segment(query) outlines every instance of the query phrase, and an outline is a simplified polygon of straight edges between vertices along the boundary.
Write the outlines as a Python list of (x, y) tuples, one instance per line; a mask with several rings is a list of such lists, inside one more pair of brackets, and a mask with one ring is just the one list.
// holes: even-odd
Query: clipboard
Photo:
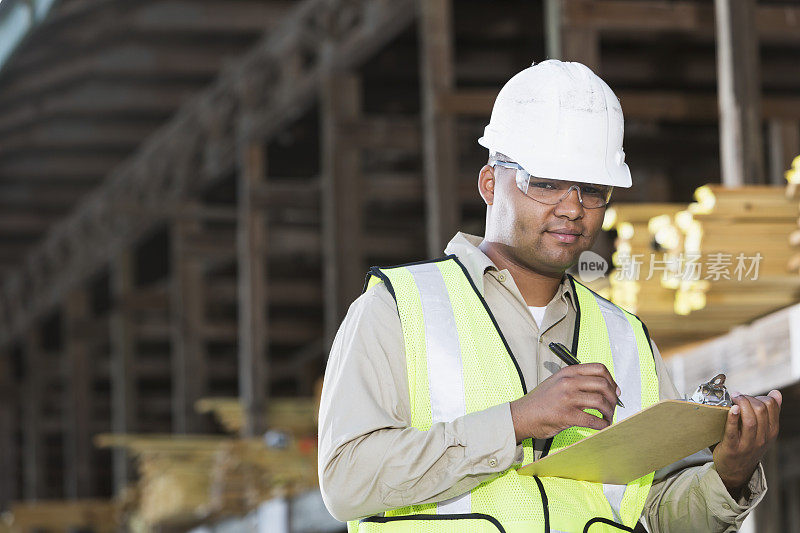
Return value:
[(626, 484), (651, 472), (666, 466), (721, 441), (730, 407), (714, 406), (679, 400), (664, 400), (645, 409), (584, 439), (517, 470), (518, 474), (545, 477), (557, 477), (611, 484)]

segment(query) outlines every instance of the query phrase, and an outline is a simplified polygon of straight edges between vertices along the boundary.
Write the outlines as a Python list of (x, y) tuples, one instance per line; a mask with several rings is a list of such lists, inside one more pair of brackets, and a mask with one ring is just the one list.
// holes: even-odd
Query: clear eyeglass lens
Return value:
[(573, 188), (578, 190), (579, 198), (584, 208), (601, 208), (609, 203), (613, 187), (608, 186), (587, 184), (579, 186), (575, 185), (571, 186), (560, 180), (549, 180), (532, 176), (525, 170), (515, 163), (496, 162), (495, 164), (508, 168), (516, 169), (516, 182), (519, 189), (525, 194), (537, 201), (551, 205), (558, 204)]
[(578, 190), (580, 199), (583, 206), (587, 208), (597, 208), (605, 206), (609, 200), (610, 192), (609, 187), (588, 184), (579, 186), (577, 185), (569, 185), (558, 180), (545, 180), (540, 178), (530, 177), (526, 194), (530, 197), (543, 203), (553, 205), (558, 203), (568, 195), (572, 189)]

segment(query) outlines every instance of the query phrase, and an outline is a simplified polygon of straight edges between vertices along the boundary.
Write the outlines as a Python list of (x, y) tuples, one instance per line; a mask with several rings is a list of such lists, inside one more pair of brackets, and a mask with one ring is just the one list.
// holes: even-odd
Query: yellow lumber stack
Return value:
[(96, 439), (96, 444), (101, 447), (125, 447), (137, 458), (139, 478), (138, 483), (139, 488), (138, 515), (142, 521), (151, 526), (157, 525), (170, 526), (196, 522), (209, 516), (210, 474), (215, 454), (229, 438), (201, 435), (99, 435)]
[[(316, 435), (316, 422), (315, 417), (318, 410), (317, 403), (314, 398), (277, 398), (270, 399), (267, 409), (268, 427), (276, 430), (285, 431), (296, 436)], [(195, 408), (199, 413), (212, 413), (225, 430), (232, 433), (239, 433), (244, 423), (244, 410), (238, 398), (220, 398), (204, 398), (197, 401)]]
[(672, 313), (674, 291), (667, 289), (660, 284), (660, 271), (654, 270), (653, 276), (649, 277), (652, 259), (660, 260), (663, 252), (655, 250), (653, 238), (648, 229), (651, 219), (655, 216), (670, 217), (686, 206), (680, 204), (660, 203), (645, 203), (641, 204), (618, 204), (608, 208), (604, 222), (604, 230), (617, 229), (616, 251), (611, 255), (614, 270), (610, 275), (610, 299), (632, 313), (651, 316), (655, 314)]
[(56, 500), (33, 502), (12, 502), (9, 511), (3, 517), (3, 528), (14, 533), (25, 533), (37, 531), (52, 533), (80, 530), (90, 530), (96, 533), (110, 533), (117, 530), (119, 526), (117, 505), (113, 501), (103, 500), (74, 500), (70, 501)]
[(291, 496), (317, 486), (316, 440), (312, 438), (293, 442), (285, 449), (268, 448), (260, 440), (238, 440), (225, 443), (216, 454), (211, 472), (210, 501), (210, 509), (217, 514), (244, 514), (256, 508), (261, 502), (277, 496)]
[(674, 347), (706, 338), (727, 329), (728, 323), (716, 330), (709, 331), (709, 325), (675, 314), (675, 293), (678, 285), (674, 282), (675, 260), (683, 250), (685, 234), (680, 227), (688, 222), (685, 204), (656, 203), (652, 204), (618, 204), (610, 209), (604, 225), (607, 229), (616, 228), (618, 235), (612, 260), (615, 268), (609, 278), (611, 284), (610, 299), (622, 307), (634, 313), (642, 319), (662, 352), (668, 351)]
[(790, 275), (786, 267), (792, 253), (789, 243), (789, 235), (797, 227), (798, 203), (787, 199), (783, 188), (771, 186), (746, 186), (738, 188), (726, 188), (720, 185), (707, 185), (697, 189), (695, 196), (697, 202), (690, 205), (688, 212), (691, 220), (684, 225), (684, 259), (695, 256), (700, 264), (699, 275), (685, 277), (679, 282), (675, 302), (675, 312), (708, 322), (711, 329), (726, 325), (731, 326), (748, 322), (757, 317), (796, 302), (800, 299), (800, 278)]
[[(793, 161), (790, 169), (784, 173), (787, 181), (786, 196), (788, 200), (797, 203), (800, 199), (800, 154)], [(793, 252), (787, 263), (787, 271), (795, 273), (800, 272), (800, 227), (794, 229), (789, 238), (790, 244), (793, 248)], [(800, 219), (798, 219), (798, 226), (800, 226)]]
[[(185, 527), (206, 520), (244, 514), (258, 506), (261, 502), (277, 495), (291, 495), (317, 485), (315, 398), (270, 400), (268, 412), (272, 434), (281, 447), (268, 447), (266, 439), (240, 439), (228, 436), (199, 435), (100, 435), (95, 439), (99, 447), (125, 447), (137, 460), (139, 477), (135, 490), (129, 491), (125, 514), (128, 525), (141, 523), (145, 529), (155, 527)], [(196, 407), (201, 412), (212, 412), (228, 431), (239, 432), (243, 422), (243, 412), (238, 399), (208, 398), (199, 401)]]

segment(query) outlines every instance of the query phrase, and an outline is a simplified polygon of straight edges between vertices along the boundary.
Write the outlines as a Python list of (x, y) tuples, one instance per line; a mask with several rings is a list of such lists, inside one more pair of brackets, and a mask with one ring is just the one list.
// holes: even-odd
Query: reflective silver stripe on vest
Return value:
[[(406, 267), (413, 277), (420, 294), (425, 333), (429, 390), (433, 422), (449, 422), (466, 414), (466, 403), (463, 379), (463, 369), (460, 344), (454, 315), (446, 286), (440, 270), (434, 262)], [(470, 492), (460, 496), (437, 503), (437, 514), (458, 514), (471, 512), (471, 503)]]
[[(641, 374), (638, 347), (633, 329), (622, 310), (604, 299), (595, 295), (596, 300), (601, 311), (607, 330), (613, 359), (615, 379), (622, 392), (620, 398), (626, 407), (616, 406), (616, 419), (617, 423), (641, 410)], [(619, 485), (603, 484), (603, 492), (612, 508), (616, 521), (621, 522), (620, 514), (620, 507), (627, 485)]]

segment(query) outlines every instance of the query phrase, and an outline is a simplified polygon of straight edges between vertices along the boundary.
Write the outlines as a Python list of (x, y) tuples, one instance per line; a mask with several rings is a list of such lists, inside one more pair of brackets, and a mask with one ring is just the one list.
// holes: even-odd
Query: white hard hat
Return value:
[(607, 84), (582, 63), (547, 60), (523, 70), (510, 79), (499, 92), (494, 105), (490, 121), (478, 142), (492, 152), (499, 152), (511, 158), (530, 174), (539, 177), (622, 187), (630, 187), (632, 182), (622, 146), (624, 128), (622, 111), (617, 98)]

